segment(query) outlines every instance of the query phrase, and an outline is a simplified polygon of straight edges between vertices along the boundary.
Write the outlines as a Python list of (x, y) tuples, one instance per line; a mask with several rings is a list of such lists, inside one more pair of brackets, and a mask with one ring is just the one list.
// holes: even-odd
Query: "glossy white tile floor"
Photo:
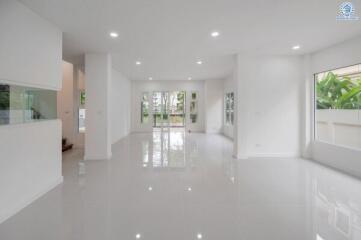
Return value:
[(81, 161), (82, 152), (74, 151), (64, 155), (64, 183), (4, 223), (0, 225), (0, 240), (55, 240), (59, 239), (88, 240), (130, 240), (134, 239), (155, 240), (191, 240), (195, 239), (214, 240), (231, 240), (235, 239), (254, 240), (326, 240), (361, 239), (361, 181), (305, 160), (297, 159), (262, 159), (236, 160), (231, 158), (232, 144), (228, 139), (217, 135), (185, 134), (176, 130), (169, 133), (135, 134), (114, 145), (113, 158), (109, 161)]

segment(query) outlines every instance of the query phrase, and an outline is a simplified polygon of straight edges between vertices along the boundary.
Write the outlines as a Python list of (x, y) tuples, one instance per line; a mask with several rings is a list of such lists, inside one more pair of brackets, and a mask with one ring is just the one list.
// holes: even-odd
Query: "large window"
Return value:
[(0, 84), (0, 125), (24, 123), (57, 118), (57, 92), (52, 90), (39, 89), (35, 88), (4, 84)]
[(233, 125), (234, 123), (234, 93), (232, 92), (225, 94), (225, 108), (225, 121), (226, 125)]
[(315, 139), (329, 143), (354, 148), (361, 149), (361, 64), (352, 66), (315, 74)]

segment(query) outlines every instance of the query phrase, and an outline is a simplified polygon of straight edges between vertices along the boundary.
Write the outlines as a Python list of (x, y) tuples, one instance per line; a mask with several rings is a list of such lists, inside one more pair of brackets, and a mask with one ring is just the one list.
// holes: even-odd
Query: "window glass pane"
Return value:
[(149, 122), (149, 106), (148, 93), (144, 93), (142, 94), (141, 109), (141, 123), (144, 124)]
[(85, 132), (85, 123), (86, 109), (84, 108), (79, 108), (79, 132)]
[(162, 92), (153, 92), (152, 100), (153, 102), (153, 127), (161, 127), (162, 125), (163, 120), (162, 113)]
[(230, 93), (226, 93), (225, 96), (225, 104), (224, 108), (225, 114), (225, 124), (228, 125), (233, 125), (234, 119), (234, 93), (232, 92)]
[(317, 140), (348, 147), (361, 149), (361, 124), (360, 117), (361, 95), (361, 65), (355, 65), (353, 66), (347, 67), (321, 73), (315, 75), (315, 93), (316, 97), (315, 110), (315, 139)]
[(85, 132), (85, 118), (86, 114), (85, 105), (86, 95), (85, 97), (85, 92), (84, 90), (80, 90), (79, 93), (79, 102), (78, 119), (78, 128), (79, 132)]
[(175, 91), (173, 92), (169, 92), (169, 123), (171, 127), (184, 127), (184, 120), (185, 111), (184, 107), (185, 103), (185, 92), (183, 91)]
[(228, 110), (226, 113), (226, 123), (229, 124), (230, 124), (230, 113)]
[(80, 94), (80, 105), (85, 105), (85, 91), (81, 91)]
[(3, 124), (9, 124), (10, 120), (10, 112), (9, 114), (10, 106), (10, 86), (8, 85), (0, 85), (0, 125)]
[(196, 92), (192, 92), (191, 94), (190, 111), (190, 117), (191, 123), (195, 123), (197, 122), (198, 114), (198, 107), (197, 94)]
[(197, 93), (196, 92), (192, 92), (192, 96), (191, 94), (192, 98), (192, 100), (196, 100), (197, 98)]
[(57, 118), (57, 92), (52, 90), (48, 90), (12, 85), (0, 84), (0, 124), (14, 124), (30, 122)]

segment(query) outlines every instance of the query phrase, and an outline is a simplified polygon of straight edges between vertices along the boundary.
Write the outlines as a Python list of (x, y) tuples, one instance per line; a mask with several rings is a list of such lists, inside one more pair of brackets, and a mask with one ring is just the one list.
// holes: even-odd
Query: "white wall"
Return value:
[[(110, 97), (109, 102), (99, 105), (98, 108), (105, 108), (104, 104), (109, 104), (109, 120), (111, 124), (107, 126), (109, 130), (111, 138), (111, 143), (115, 143), (130, 133), (131, 117), (131, 85), (130, 80), (125, 77), (122, 73), (112, 67), (111, 74), (111, 81), (108, 88), (110, 91), (106, 97)], [(78, 132), (78, 117), (77, 112), (80, 104), (79, 101), (79, 90), (85, 90), (86, 86), (85, 81), (85, 76), (82, 65), (76, 65), (74, 68), (74, 81), (72, 93), (75, 97), (73, 102), (74, 108), (74, 114), (75, 118), (72, 124), (74, 137), (74, 142), (76, 147), (84, 147), (84, 133)], [(98, 78), (96, 84), (103, 84)], [(86, 102), (88, 102), (88, 92), (86, 92)], [(70, 75), (66, 72), (70, 71), (70, 68), (66, 70), (65, 75)], [(89, 69), (88, 70), (88, 74), (92, 74)], [(101, 97), (97, 91), (97, 97)], [(98, 140), (95, 134), (95, 139), (92, 140)], [(87, 78), (92, 78), (92, 76), (88, 76)], [(88, 69), (90, 66), (88, 61), (88, 63)], [(70, 91), (66, 94), (70, 95)], [(87, 128), (85, 132), (89, 131)], [(98, 90), (96, 87), (94, 90)], [(89, 117), (88, 113), (86, 117)], [(101, 63), (98, 67), (102, 65)]]
[(361, 149), (361, 111), (357, 110), (351, 110), (341, 109), (336, 110), (334, 109), (325, 109), (321, 110), (316, 110), (316, 138), (317, 140), (342, 146), (354, 148)]
[(360, 150), (342, 147), (335, 145), (319, 141), (314, 141), (312, 145), (312, 156), (314, 160), (321, 163), (332, 167), (339, 170), (357, 177), (361, 177), (361, 166), (360, 168), (361, 151)]
[(86, 126), (85, 137), (85, 154), (84, 159), (89, 160), (94, 160), (107, 159), (111, 158), (111, 112), (111, 79), (112, 69), (111, 56), (108, 54), (94, 54), (85, 54), (85, 71), (86, 93), (86, 100), (85, 104), (86, 110), (86, 117), (85, 122)]
[[(57, 120), (14, 125), (0, 126), (0, 223), (62, 181), (61, 164), (61, 123)], [(16, 1), (2, 0), (0, 4), (0, 81), (9, 83), (48, 89), (59, 90), (61, 86), (62, 66), (62, 32)]]
[(239, 55), (237, 61), (237, 95), (236, 93), (237, 111), (236, 118), (237, 124), (235, 132), (237, 138), (235, 142), (238, 158), (253, 157), (279, 157), (300, 156), (300, 126), (301, 108), (300, 85), (303, 79), (302, 66), (302, 58), (295, 56), (269, 56)]
[(44, 121), (24, 124), (0, 126), (0, 153), (1, 151), (0, 166), (0, 223), (20, 210), (58, 184), (62, 182), (61, 151), (61, 122), (58, 120)]
[[(223, 104), (225, 104), (224, 101), (224, 97), (226, 93), (228, 93), (232, 92), (236, 95), (237, 90), (236, 89), (236, 79), (235, 70), (234, 70), (231, 75), (230, 75), (224, 80), (223, 99)], [(232, 139), (233, 139), (234, 130), (234, 126), (229, 124), (226, 124), (225, 122), (224, 109), (222, 110), (223, 120), (223, 134), (228, 137)], [(235, 101), (235, 108), (236, 106), (237, 105)]]
[(112, 126), (111, 124), (112, 143), (114, 143), (126, 136), (130, 133), (131, 109), (131, 84), (129, 79), (124, 76), (117, 70), (113, 69), (112, 72), (112, 86), (111, 95), (112, 93), (111, 102), (111, 120)]
[(58, 92), (57, 101), (58, 118), (62, 119), (62, 136), (68, 139), (68, 143), (74, 144), (74, 148), (84, 148), (84, 132), (79, 132), (79, 121), (80, 93), (81, 90), (85, 90), (85, 86), (84, 65), (74, 65), (63, 60), (63, 78), (62, 89)]
[(205, 83), (205, 133), (221, 133), (223, 125), (223, 96), (224, 80), (206, 80)]
[(74, 142), (75, 135), (74, 128), (75, 121), (74, 116), (74, 91), (73, 68), (73, 64), (63, 61), (63, 67), (62, 90), (58, 91), (57, 98), (57, 107), (58, 117), (62, 122), (62, 136), (66, 138), (70, 143)]
[[(143, 92), (147, 92), (151, 93), (154, 91), (174, 91), (181, 90), (186, 91), (186, 106), (187, 110), (186, 121), (186, 130), (197, 132), (205, 132), (205, 116), (204, 89), (204, 81), (159, 81), (154, 80), (150, 81), (132, 81), (132, 122), (132, 132), (137, 132), (152, 131), (152, 119), (147, 126), (141, 124), (140, 113), (140, 105), (141, 97)], [(197, 91), (199, 96), (198, 97), (198, 115), (199, 115), (197, 123), (191, 123), (189, 116), (189, 112), (191, 96), (191, 91)]]
[(61, 88), (62, 64), (62, 33), (55, 27), (18, 2), (10, 0), (2, 0), (0, 3), (0, 31), (1, 35), (0, 40), (0, 80), (13, 84), (58, 90)]
[(350, 40), (316, 52), (311, 55), (311, 68), (312, 74), (334, 69), (344, 67), (361, 63), (361, 35)]
[[(353, 39), (317, 52), (310, 55), (306, 61), (306, 64), (309, 64), (309, 69), (306, 73), (306, 80), (311, 87), (308, 90), (307, 94), (312, 96), (313, 86), (313, 75), (316, 73), (361, 63), (361, 38), (360, 36)], [(312, 150), (310, 153), (313, 159), (324, 164), (331, 166), (356, 176), (361, 177), (361, 150), (351, 149), (316, 141), (312, 138), (310, 138), (309, 143), (306, 142), (305, 144), (311, 144)], [(305, 119), (307, 127), (303, 130), (312, 136), (314, 123), (313, 120), (313, 102), (312, 100), (307, 104), (311, 105), (311, 113), (309, 112), (305, 114)]]

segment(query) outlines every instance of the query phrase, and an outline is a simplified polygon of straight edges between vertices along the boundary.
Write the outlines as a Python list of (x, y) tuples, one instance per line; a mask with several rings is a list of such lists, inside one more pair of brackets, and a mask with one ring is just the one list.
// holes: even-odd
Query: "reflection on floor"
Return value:
[(189, 145), (190, 149), (188, 150), (189, 154), (186, 158), (185, 133), (183, 128), (167, 128), (161, 129), (159, 128), (154, 131), (151, 139), (146, 139), (142, 141), (143, 163), (143, 167), (160, 168), (186, 168), (186, 159), (188, 160), (190, 166), (193, 160), (194, 162), (196, 155), (197, 143), (193, 141)]
[(231, 155), (232, 151), (232, 143), (227, 139), (219, 135), (193, 134), (172, 130), (170, 131), (157, 131), (152, 134), (134, 134), (113, 146), (113, 159), (106, 161), (81, 161), (82, 152), (75, 150), (64, 155), (64, 183), (4, 223), (0, 225), (0, 240), (55, 240), (144, 239), (155, 240), (218, 239), (273, 240), (357, 240), (361, 239), (361, 181), (305, 160), (297, 159), (260, 159), (234, 160)]

